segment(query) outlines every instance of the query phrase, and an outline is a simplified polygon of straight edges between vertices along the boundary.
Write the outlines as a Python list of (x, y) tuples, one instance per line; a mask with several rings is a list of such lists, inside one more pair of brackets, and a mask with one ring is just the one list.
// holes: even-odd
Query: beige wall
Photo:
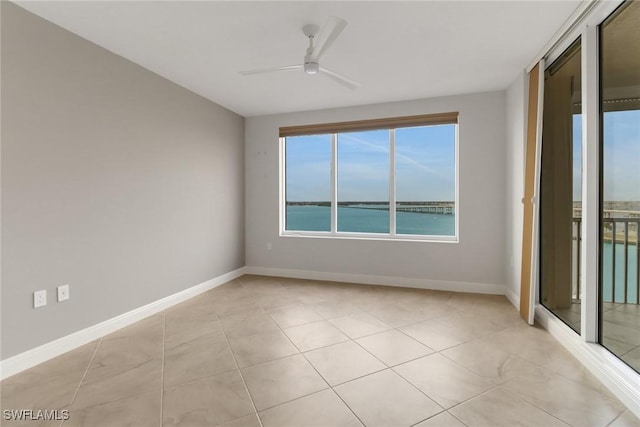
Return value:
[[(233, 270), (244, 265), (244, 129), (243, 118), (10, 3), (2, 1), (2, 130), (2, 360)], [(32, 292), (41, 289), (48, 290), (49, 305), (40, 309), (32, 309)], [(63, 303), (55, 302), (55, 287), (68, 282), (72, 299)]]
[(511, 84), (507, 92), (506, 125), (506, 175), (505, 179), (506, 187), (506, 218), (505, 222), (506, 230), (506, 239), (505, 246), (506, 250), (505, 277), (507, 289), (507, 295), (515, 305), (519, 308), (521, 267), (522, 260), (523, 204), (521, 200), (524, 195), (524, 156), (526, 125), (526, 118), (528, 95), (528, 78), (526, 73), (522, 71)]
[[(506, 160), (505, 91), (455, 96), (316, 111), (246, 118), (246, 192), (247, 196), (246, 227), (247, 266), (253, 271), (276, 270), (278, 274), (306, 272), (333, 273), (337, 279), (367, 280), (382, 277), (382, 282), (391, 284), (408, 283), (400, 278), (415, 279), (416, 286), (483, 292), (504, 293), (505, 253)], [(308, 124), (437, 113), (459, 111), (459, 243), (389, 241), (288, 237), (280, 237), (278, 226), (279, 198), (278, 190), (279, 176), (279, 127)]]

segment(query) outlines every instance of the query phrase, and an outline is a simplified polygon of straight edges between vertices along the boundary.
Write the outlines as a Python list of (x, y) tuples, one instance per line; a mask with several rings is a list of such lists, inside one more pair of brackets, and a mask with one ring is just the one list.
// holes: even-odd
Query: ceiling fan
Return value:
[(269, 68), (240, 71), (239, 73), (243, 75), (249, 75), (283, 71), (303, 70), (307, 75), (314, 75), (320, 73), (324, 74), (338, 83), (351, 89), (355, 89), (361, 86), (359, 83), (347, 77), (329, 69), (320, 66), (319, 61), (321, 56), (330, 47), (346, 26), (347, 22), (343, 19), (332, 16), (330, 16), (321, 31), (319, 26), (314, 24), (308, 24), (303, 26), (302, 31), (309, 40), (309, 46), (306, 50), (303, 64)]

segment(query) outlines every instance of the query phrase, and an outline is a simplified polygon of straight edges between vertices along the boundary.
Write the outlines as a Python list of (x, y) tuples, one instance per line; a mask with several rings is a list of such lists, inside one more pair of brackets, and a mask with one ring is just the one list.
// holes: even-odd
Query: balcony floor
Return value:
[[(640, 305), (636, 304), (612, 303), (604, 303), (603, 308), (603, 342), (606, 348), (615, 354), (636, 370), (640, 372)], [(554, 310), (554, 313), (573, 329), (580, 332), (580, 312), (581, 306), (579, 302), (572, 304), (571, 308)]]

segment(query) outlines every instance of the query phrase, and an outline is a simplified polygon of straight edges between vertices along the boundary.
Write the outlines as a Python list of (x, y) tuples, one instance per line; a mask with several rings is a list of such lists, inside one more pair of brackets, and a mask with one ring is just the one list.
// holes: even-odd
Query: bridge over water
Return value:
[[(455, 202), (445, 201), (412, 201), (410, 202), (397, 202), (396, 208), (396, 212), (407, 212), (432, 214), (455, 215)], [(389, 211), (389, 203), (377, 201), (342, 201), (337, 203), (338, 207), (342, 207), (358, 209), (382, 210)], [(330, 207), (332, 203), (325, 201), (318, 202), (287, 202), (287, 206), (321, 206)]]

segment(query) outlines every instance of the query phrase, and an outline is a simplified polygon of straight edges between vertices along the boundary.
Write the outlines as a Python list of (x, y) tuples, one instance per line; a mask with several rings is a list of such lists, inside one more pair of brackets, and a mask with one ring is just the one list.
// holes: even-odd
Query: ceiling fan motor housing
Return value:
[(312, 58), (308, 55), (306, 55), (304, 61), (304, 70), (306, 74), (313, 75), (318, 73), (319, 71), (319, 64), (317, 60)]

